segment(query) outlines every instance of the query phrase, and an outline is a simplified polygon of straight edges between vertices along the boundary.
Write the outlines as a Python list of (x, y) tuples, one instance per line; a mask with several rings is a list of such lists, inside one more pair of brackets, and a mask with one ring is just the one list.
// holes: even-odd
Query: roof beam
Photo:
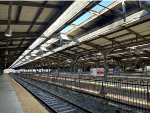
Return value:
[(49, 18), (48, 22), (44, 28), (44, 30), (43, 28), (40, 32), (40, 35), (42, 35), (44, 31), (47, 31), (45, 30), (49, 28), (47, 27), (49, 27), (58, 19), (60, 15), (64, 13), (67, 8), (73, 3), (73, 1), (69, 1), (65, 3), (65, 5), (60, 9), (62, 10), (58, 10), (55, 15), (56, 16), (50, 17)]
[[(7, 44), (0, 44), (0, 47), (6, 47)], [(20, 44), (14, 44), (11, 46), (18, 46)], [(21, 45), (25, 45), (27, 44), (23, 44)], [(10, 46), (9, 44), (8, 47)]]
[[(10, 49), (8, 45), (8, 47), (8, 51), (15, 51), (16, 49), (17, 48), (13, 48), (11, 47)], [(21, 47), (20, 46), (19, 51), (24, 51), (25, 49), (25, 47)], [(3, 50), (7, 48), (5, 48), (0, 48), (0, 50)], [(5, 45), (5, 47), (6, 47), (6, 46)]]
[(96, 51), (90, 50), (79, 52), (78, 53), (78, 54), (80, 57), (93, 54), (94, 53), (100, 51), (96, 49)]
[(123, 26), (121, 26), (122, 28), (126, 30), (140, 38), (142, 38), (143, 37), (144, 38), (143, 36), (136, 32), (132, 30), (127, 27)]
[(113, 37), (110, 38), (114, 40), (116, 39), (124, 36), (126, 36), (132, 34), (130, 32), (128, 33), (123, 34)]
[[(69, 49), (70, 50), (67, 50), (63, 51), (67, 53), (70, 52), (73, 52), (73, 54), (78, 55), (78, 51)], [(67, 52), (67, 51), (68, 51), (69, 52)]]
[[(108, 33), (109, 34), (103, 35), (106, 36), (111, 35), (111, 34), (119, 32), (123, 30), (125, 30), (125, 28), (123, 28), (125, 26), (121, 27), (121, 29), (116, 30)], [(150, 21), (150, 19), (146, 19), (146, 20), (140, 22), (132, 25), (130, 27), (133, 27), (141, 24), (145, 22), (146, 22)], [(114, 39), (124, 36), (131, 34), (132, 33), (130, 32), (128, 33), (114, 37), (111, 38)], [(91, 41), (101, 38), (99, 37), (99, 36), (92, 39), (89, 40)], [(126, 27), (128, 29), (129, 31), (129, 27), (128, 28)], [(136, 33), (135, 31), (134, 33)], [(131, 31), (131, 28), (130, 30)], [(133, 30), (132, 29), (132, 31), (133, 31)], [(138, 35), (138, 34), (137, 33), (137, 35)]]
[[(43, 11), (45, 9), (42, 7), (40, 8), (39, 8), (36, 14), (36, 16), (35, 16), (31, 25), (27, 31), (28, 34), (31, 30), (34, 24), (37, 20)], [(44, 4), (43, 2), (42, 6), (46, 6), (48, 2), (49, 1), (44, 1)]]
[[(148, 39), (144, 38), (150, 36), (150, 34), (147, 35), (144, 35), (141, 37), (146, 39), (142, 40), (141, 40), (133, 43), (131, 46), (136, 46), (137, 45), (150, 43), (150, 39)], [(118, 46), (120, 45), (113, 47), (116, 48), (122, 48), (129, 47), (129, 44), (131, 43), (126, 43), (128, 44), (122, 44), (122, 46)], [(134, 41), (136, 39), (134, 38), (126, 40), (119, 42), (121, 43)], [(105, 45), (107, 46), (103, 46), (106, 47), (111, 45)], [(140, 38), (139, 37), (139, 39), (140, 39)]]
[[(84, 44), (88, 45), (98, 50), (99, 50), (103, 49), (101, 47), (99, 48), (100, 47), (95, 44), (88, 42), (84, 42)], [(119, 45), (114, 48), (118, 47), (117, 48), (121, 47), (119, 48), (130, 45), (128, 44), (126, 44), (121, 46)], [(142, 36), (142, 37), (146, 37), (150, 35), (144, 35), (146, 36)], [(130, 42), (131, 40), (131, 39), (129, 40)], [(143, 39), (144, 43), (146, 40), (144, 41)], [(141, 43), (143, 42), (138, 42)], [(135, 40), (136, 39), (134, 39), (134, 40)], [(148, 40), (148, 39), (147, 38), (147, 40)], [(125, 40), (125, 42), (126, 42), (126, 41)], [(134, 45), (135, 45), (135, 44), (134, 43)], [(104, 47), (105, 47), (105, 46), (104, 45)], [(133, 39), (132, 39), (132, 40), (133, 40)]]
[(88, 51), (88, 49), (81, 47), (78, 46), (77, 48), (82, 49), (86, 51)]
[[(61, 9), (61, 6), (60, 5), (56, 5), (48, 4), (45, 6), (44, 7), (41, 3), (29, 1), (13, 1), (13, 5), (22, 6), (28, 6), (33, 7), (46, 8), (52, 8)], [(0, 1), (0, 4), (8, 5), (10, 3), (7, 1)]]
[[(6, 31), (7, 29), (10, 30), (11, 20), (12, 6), (12, 1), (9, 1), (8, 14), (8, 22), (7, 26)], [(7, 41), (8, 37), (3, 37), (6, 38), (6, 50), (8, 53), (8, 39)], [(5, 69), (7, 65), (7, 60), (5, 60)], [(5, 59), (6, 58), (9, 56), (5, 55)]]
[(145, 10), (150, 13), (150, 6), (145, 3), (150, 1), (141, 1), (139, 0), (139, 4), (142, 9)]
[(102, 36), (103, 38), (111, 42), (113, 43), (111, 44), (116, 44), (120, 45), (121, 44), (117, 41), (111, 38), (105, 37), (107, 36)]
[[(8, 57), (13, 56), (13, 55), (14, 54), (10, 53), (9, 52)], [(5, 54), (1, 54), (0, 56), (5, 56)], [(17, 55), (19, 55), (18, 53)], [(11, 59), (10, 58), (10, 60), (11, 60)]]
[(16, 17), (16, 23), (18, 23), (20, 18), (22, 7), (23, 6), (18, 6)]
[(144, 50), (143, 52), (148, 55), (149, 55), (150, 58), (150, 52), (148, 50)]
[[(27, 33), (21, 32), (13, 32), (13, 36), (8, 39), (16, 38), (25, 37), (27, 38), (28, 37), (38, 37), (39, 36), (38, 33), (34, 32)], [(0, 37), (4, 37), (4, 32), (0, 32)], [(1, 38), (0, 41), (6, 40), (6, 38)]]
[(147, 7), (142, 5), (141, 8), (145, 10), (150, 13), (150, 8)]
[(101, 50), (102, 48), (100, 45), (94, 44), (90, 42), (81, 42), (84, 44), (92, 47), (98, 50)]
[[(12, 37), (9, 39), (7, 40), (10, 41), (10, 40), (17, 41), (21, 41), (24, 37), (25, 39), (26, 40), (34, 40), (38, 37), (29, 37), (21, 36), (23, 37), (18, 36), (20, 37)], [(0, 40), (0, 41), (5, 42), (6, 42), (6, 39), (4, 39)]]
[[(71, 2), (67, 2), (63, 8), (62, 7), (63, 10), (57, 12), (55, 16), (52, 18), (49, 19), (51, 20), (47, 22), (49, 22), (47, 26), (43, 29), (41, 30), (40, 35), (54, 22), (62, 13), (66, 10), (69, 5), (73, 3), (72, 0)], [(65, 25), (61, 27), (60, 26), (60, 30), (59, 28), (55, 33), (59, 32), (63, 27), (65, 27)], [(90, 5), (89, 8), (91, 6), (92, 8), (93, 5), (94, 4), (91, 4), (96, 2), (92, 2)], [(74, 20), (74, 19), (73, 17), (70, 21), (70, 22)], [(80, 14), (76, 15), (79, 16), (80, 16)], [(83, 13), (82, 11), (81, 15)], [(58, 16), (58, 17), (56, 16), (57, 14)], [(66, 4), (67, 4), (67, 5), (66, 6)], [(76, 18), (76, 17), (75, 16), (75, 18)], [(55, 20), (55, 18), (56, 18), (56, 19)], [(47, 39), (48, 41), (48, 38)], [(39, 44), (39, 46), (40, 46), (40, 45)]]
[[(36, 14), (36, 16), (34, 18), (32, 23), (27, 31), (27, 35), (29, 33), (34, 25), (34, 24), (42, 13), (44, 9), (44, 6), (46, 6), (48, 2), (49, 1), (44, 1), (42, 4), (43, 7), (40, 7)], [(25, 38), (23, 38), (15, 52), (14, 55), (15, 57), (15, 53), (16, 54), (18, 49), (19, 49), (23, 42), (24, 42)]]
[(63, 51), (59, 51), (58, 53), (70, 58), (74, 57), (74, 55), (69, 53), (67, 53)]
[[(66, 2), (65, 5), (60, 9), (62, 10), (58, 10), (54, 17), (49, 17), (50, 19), (49, 18), (48, 22), (44, 28), (44, 30), (43, 28), (39, 34), (40, 35), (42, 35), (45, 30), (50, 26), (54, 23), (52, 22), (55, 22), (64, 11), (74, 2), (72, 1), (68, 1), (70, 2)], [(30, 41), (26, 47), (27, 48), (35, 41), (31, 41), (31, 43)], [(47, 6), (47, 5), (46, 4), (46, 6)]]
[(11, 20), (11, 16), (12, 6), (12, 1), (9, 1), (8, 16), (8, 20), (7, 29), (10, 29)]
[(24, 37), (23, 40), (22, 39), (19, 45), (14, 54), (14, 57), (21, 46), (22, 45), (24, 44), (22, 44), (25, 39)]
[[(33, 36), (37, 36), (39, 34), (36, 32), (31, 32), (27, 34), (28, 33), (22, 32), (13, 32), (14, 37), (21, 36), (26, 36), (24, 37)], [(4, 36), (4, 32), (0, 32), (0, 36)]]
[[(16, 21), (11, 21), (11, 25), (30, 25), (34, 22), (28, 21), (19, 21), (16, 17)], [(9, 22), (7, 20), (0, 20), (0, 25), (5, 25)], [(34, 25), (43, 25), (47, 24), (47, 22), (35, 22)], [(17, 20), (18, 20), (18, 21), (17, 22)]]
[[(13, 41), (15, 40), (11, 40), (10, 42), (10, 46), (14, 45), (13, 44)], [(9, 41), (7, 38), (7, 43)]]
[[(7, 40), (9, 41), (7, 42), (16, 41), (21, 41), (23, 39), (21, 38), (14, 38), (16, 39), (12, 38)], [(27, 36), (25, 39), (25, 41), (30, 41), (35, 39), (33, 38), (29, 38), (29, 40)], [(1, 41), (4, 42), (6, 42), (6, 40)]]

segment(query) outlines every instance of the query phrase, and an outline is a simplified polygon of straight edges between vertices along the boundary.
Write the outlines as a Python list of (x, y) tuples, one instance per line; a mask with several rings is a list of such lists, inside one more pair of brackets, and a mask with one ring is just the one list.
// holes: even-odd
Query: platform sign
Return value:
[[(91, 68), (90, 71), (92, 76), (104, 76), (104, 68)], [(109, 69), (108, 70), (108, 74), (113, 74), (113, 69), (111, 68)]]
[(113, 74), (113, 68), (111, 68), (107, 71), (109, 71), (109, 74)]
[(104, 76), (104, 68), (91, 68), (90, 71), (92, 76)]

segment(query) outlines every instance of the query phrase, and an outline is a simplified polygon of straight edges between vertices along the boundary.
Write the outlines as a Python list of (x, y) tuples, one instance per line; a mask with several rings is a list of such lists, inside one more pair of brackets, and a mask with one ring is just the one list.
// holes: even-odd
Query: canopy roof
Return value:
[[(0, 1), (0, 45), (1, 59), (6, 60), (8, 68), (25, 50), (36, 40), (36, 38), (40, 36), (44, 31), (48, 27), (65, 11), (72, 3), (71, 1), (39, 1), (35, 2), (17, 1), (10, 2), (6, 1)], [(7, 37), (4, 36), (5, 29), (7, 28), (9, 22), (7, 21), (10, 21), (10, 28), (12, 31), (12, 36), (7, 38)], [(7, 56), (4, 54), (6, 50), (8, 50), (8, 54)], [(6, 57), (7, 57), (7, 59), (3, 59)], [(9, 8), (11, 8), (10, 12), (9, 9)], [(10, 19), (8, 18), (10, 15)], [(8, 39), (8, 44), (7, 42)]]
[[(150, 37), (150, 21), (150, 12), (149, 8), (150, 4), (149, 2), (145, 2), (139, 5), (138, 1), (126, 1), (125, 3), (120, 1), (115, 1), (108, 3), (103, 3), (103, 1), (92, 2), (82, 3), (84, 4), (76, 15), (73, 16), (55, 31), (51, 35), (49, 30), (49, 35), (45, 39), (41, 39), (40, 44), (36, 46), (29, 50), (30, 44), (36, 39), (32, 37), (40, 37), (48, 27), (47, 23), (50, 18), (48, 17), (53, 17), (56, 13), (60, 11), (58, 7), (65, 7), (64, 10), (70, 7), (72, 2), (65, 2), (69, 4), (64, 6), (64, 2), (58, 2), (48, 2), (43, 9), (41, 14), (35, 22), (33, 22), (34, 19), (29, 14), (31, 13), (33, 14), (38, 12), (34, 10), (42, 9), (36, 6), (27, 6), (27, 2), (22, 2), (23, 6), (22, 6), (20, 15), (18, 23), (16, 22), (17, 16), (13, 18), (13, 14), (15, 14), (15, 7), (17, 7), (16, 14), (20, 6), (20, 2), (15, 2), (12, 8), (12, 16), (11, 25), (16, 27), (14, 31), (12, 26), (13, 34), (13, 36), (7, 39), (10, 40), (8, 48), (14, 46), (15, 49), (9, 52), (13, 52), (12, 56), (20, 55), (26, 48), (26, 54), (22, 55), (20, 59), (11, 66), (13, 68), (21, 66), (47, 66), (45, 65), (53, 66), (66, 64), (70, 64), (77, 60), (80, 65), (86, 64), (90, 65), (96, 64), (98, 61), (103, 63), (104, 51), (109, 51), (107, 58), (110, 64), (114, 64), (115, 60), (118, 60), (124, 63), (134, 63), (139, 61), (148, 63), (150, 59), (149, 57), (150, 53), (149, 49)], [(67, 36), (70, 40), (65, 43), (60, 43), (59, 34), (63, 34)], [(21, 17), (22, 13), (26, 13), (28, 9), (23, 7), (28, 7), (32, 8), (32, 11), (26, 16)], [(39, 47), (45, 46), (49, 50), (41, 53)], [(3, 33), (7, 26), (7, 18), (4, 27), (2, 27), (3, 31), (0, 31)], [(37, 51), (38, 55), (33, 57), (30, 53), (34, 53), (34, 51)], [(18, 33), (24, 33), (24, 37), (15, 36), (15, 32), (17, 33), (16, 35), (21, 35)], [(32, 25), (20, 25), (21, 23), (27, 24), (27, 22), (31, 21)], [(8, 2), (0, 2), (3, 6)], [(36, 2), (36, 4), (45, 4), (40, 2)], [(17, 26), (25, 26), (20, 28), (17, 29)], [(6, 38), (2, 38), (2, 40), (6, 42)], [(16, 47), (14, 44), (20, 41)], [(49, 14), (47, 13), (47, 9), (50, 9)], [(36, 36), (26, 36), (31, 34)], [(48, 8), (50, 4), (52, 8)], [(30, 28), (30, 32), (26, 31)], [(126, 10), (123, 10), (124, 6)], [(60, 14), (57, 18), (59, 17), (61, 18)], [(25, 61), (26, 58), (29, 61)], [(8, 12), (5, 16), (7, 17)], [(26, 45), (23, 43), (27, 42)], [(46, 11), (44, 14), (44, 9)]]

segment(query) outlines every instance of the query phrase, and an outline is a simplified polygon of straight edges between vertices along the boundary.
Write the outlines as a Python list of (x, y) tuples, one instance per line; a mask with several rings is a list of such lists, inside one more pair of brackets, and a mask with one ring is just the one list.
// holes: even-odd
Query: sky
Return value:
[[(93, 8), (90, 9), (99, 12), (104, 9), (104, 7), (106, 7), (113, 3), (115, 0), (103, 0), (103, 1), (99, 2), (100, 5), (102, 5), (102, 6), (99, 6), (99, 5), (94, 6)], [(72, 24), (78, 25), (85, 21), (94, 15), (92, 13), (89, 12), (86, 12), (85, 14), (82, 15), (73, 22), (72, 22)], [(60, 32), (65, 33), (71, 30), (71, 29), (73, 29), (73, 26), (68, 25), (67, 27), (66, 27)], [(103, 8), (102, 6), (104, 6)]]

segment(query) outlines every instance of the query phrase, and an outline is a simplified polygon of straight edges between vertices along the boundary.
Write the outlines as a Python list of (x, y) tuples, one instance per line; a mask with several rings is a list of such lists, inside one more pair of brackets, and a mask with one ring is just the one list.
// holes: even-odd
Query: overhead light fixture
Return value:
[(60, 40), (60, 45), (67, 44), (71, 41), (70, 37), (68, 37), (68, 36), (64, 34), (60, 34), (59, 38)]
[(12, 32), (10, 28), (11, 22), (11, 17), (12, 5), (12, 1), (9, 1), (8, 14), (8, 23), (7, 27), (5, 31), (5, 36), (7, 37), (11, 37), (12, 36)]
[(12, 36), (12, 30), (9, 29), (11, 28), (7, 28), (5, 31), (5, 36), (10, 37)]

